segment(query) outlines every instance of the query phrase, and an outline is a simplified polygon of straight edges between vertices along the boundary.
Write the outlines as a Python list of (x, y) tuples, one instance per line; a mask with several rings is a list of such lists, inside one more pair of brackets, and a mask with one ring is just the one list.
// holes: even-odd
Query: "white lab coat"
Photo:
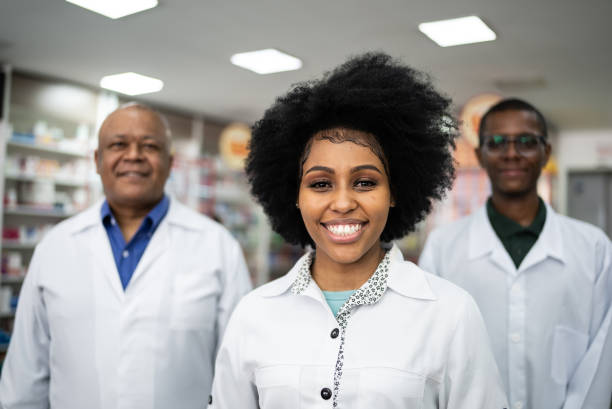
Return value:
[(223, 332), (230, 314), (240, 297), (250, 289), (250, 282), (241, 250), (238, 244), (222, 226), (171, 199), (169, 211), (158, 227), (140, 261), (127, 288), (123, 290), (100, 214), (101, 203), (54, 227), (36, 248), (22, 289), (12, 338), (0, 382), (0, 406), (6, 409), (38, 409), (50, 407), (57, 409), (136, 409), (201, 408), (206, 406), (212, 380), (214, 358), (218, 339)]
[(611, 336), (610, 332), (612, 289), (612, 245), (603, 232), (594, 226), (557, 214), (547, 205), (546, 221), (538, 239), (517, 269), (491, 226), (484, 206), (470, 216), (431, 232), (419, 261), (421, 267), (453, 282), (468, 291), (475, 299), (482, 313), (490, 336), (495, 357), (513, 408), (546, 409), (608, 409), (612, 389), (612, 363), (610, 359)]
[[(401, 252), (395, 246), (392, 250), (387, 289), (376, 304), (358, 306), (353, 309), (347, 325), (344, 349), (344, 363), (338, 397), (338, 407), (345, 409), (428, 409), (432, 408), (465, 409), (501, 409), (508, 406), (490, 348), (482, 319), (472, 298), (464, 291), (444, 280), (424, 272), (414, 264), (403, 260)], [(341, 337), (334, 338), (330, 335), (338, 323), (315, 282), (311, 280), (302, 294), (296, 295), (290, 291), (304, 256), (288, 274), (253, 291), (240, 302), (231, 319), (217, 358), (210, 409), (243, 409), (332, 408), (332, 399), (322, 399), (322, 388), (333, 389), (334, 371)]]

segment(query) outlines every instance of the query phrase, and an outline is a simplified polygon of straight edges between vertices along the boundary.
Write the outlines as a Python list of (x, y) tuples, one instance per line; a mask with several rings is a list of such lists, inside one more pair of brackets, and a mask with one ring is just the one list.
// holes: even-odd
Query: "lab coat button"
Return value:
[(321, 396), (324, 400), (328, 400), (331, 398), (332, 394), (331, 390), (328, 388), (323, 388), (321, 391)]
[(520, 342), (521, 338), (520, 334), (516, 333), (515, 333), (511, 335), (511, 338), (512, 342), (516, 343)]
[(212, 395), (209, 395), (208, 404), (211, 405), (212, 403)]
[(333, 339), (337, 338), (339, 334), (339, 330), (338, 328), (334, 328), (331, 332), (330, 336), (331, 336), (332, 340)]

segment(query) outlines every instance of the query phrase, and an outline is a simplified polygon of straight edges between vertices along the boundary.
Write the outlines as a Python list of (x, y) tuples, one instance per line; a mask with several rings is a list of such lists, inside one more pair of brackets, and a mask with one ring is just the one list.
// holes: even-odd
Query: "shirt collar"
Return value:
[[(360, 290), (370, 285), (383, 286), (383, 292), (387, 287), (406, 297), (425, 300), (436, 300), (436, 296), (430, 287), (425, 274), (421, 269), (412, 263), (404, 260), (401, 252), (397, 246), (393, 245), (387, 252), (372, 277), (362, 286)], [(272, 297), (281, 295), (290, 290), (294, 294), (303, 294), (311, 283), (310, 267), (314, 256), (314, 252), (308, 252), (300, 258), (289, 272), (284, 276), (264, 286), (261, 290), (264, 297)], [(372, 293), (377, 302), (380, 297), (375, 297), (378, 293)], [(387, 260), (388, 264), (381, 266)]]
[[(387, 251), (373, 274), (362, 286), (356, 293), (368, 289), (372, 296), (376, 295), (376, 300), (368, 303), (376, 302), (382, 294), (378, 294), (378, 291), (372, 291), (372, 289), (382, 289), (383, 294), (387, 286), (388, 270), (390, 262), (390, 252)], [(294, 281), (291, 288), (291, 292), (296, 295), (301, 295), (310, 284), (312, 278), (310, 270), (311, 265), (314, 258), (314, 252), (309, 252), (301, 261), (298, 271), (297, 276)]]
[(525, 232), (530, 233), (538, 237), (542, 230), (546, 219), (546, 207), (542, 199), (538, 197), (538, 209), (535, 218), (529, 226), (523, 226), (497, 211), (493, 205), (491, 197), (486, 202), (487, 215), (492, 226), (497, 235), (501, 238), (507, 238)]
[[(387, 251), (373, 274), (359, 289), (355, 291), (343, 305), (338, 312), (337, 317), (340, 327), (345, 328), (351, 311), (355, 306), (377, 303), (383, 295), (387, 288), (387, 282), (389, 275), (390, 251)], [(303, 260), (300, 266), (296, 277), (291, 287), (291, 292), (296, 295), (302, 295), (311, 284), (312, 278), (310, 269), (313, 259), (314, 252), (309, 252)]]
[[(160, 222), (161, 222), (168, 211), (170, 202), (168, 196), (164, 195), (160, 201), (155, 206), (145, 217), (142, 223), (143, 227), (147, 222), (148, 229), (152, 230), (156, 229)], [(104, 225), (108, 227), (108, 224), (111, 223), (114, 218), (110, 207), (107, 200), (104, 200), (100, 209), (101, 218)]]
[[(503, 245), (493, 229), (489, 220), (485, 206), (483, 206), (472, 215), (471, 218), (468, 236), (468, 257), (472, 260), (498, 250), (504, 252)], [(536, 251), (542, 254), (548, 255), (562, 262), (566, 263), (566, 258), (563, 251), (563, 238), (559, 224), (559, 217), (553, 209), (548, 204), (544, 203), (546, 216), (542, 230), (534, 246), (530, 252)], [(525, 259), (521, 264), (521, 271), (526, 264)]]

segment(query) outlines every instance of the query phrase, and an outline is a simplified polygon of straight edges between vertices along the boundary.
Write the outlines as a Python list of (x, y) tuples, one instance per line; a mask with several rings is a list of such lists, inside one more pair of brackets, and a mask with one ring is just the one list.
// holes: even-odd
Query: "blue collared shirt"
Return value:
[(165, 194), (162, 199), (147, 215), (142, 222), (137, 232), (131, 239), (129, 243), (126, 242), (107, 201), (105, 200), (101, 208), (101, 218), (110, 242), (114, 258), (123, 288), (125, 290), (153, 234), (167, 213), (169, 206), (169, 199)]

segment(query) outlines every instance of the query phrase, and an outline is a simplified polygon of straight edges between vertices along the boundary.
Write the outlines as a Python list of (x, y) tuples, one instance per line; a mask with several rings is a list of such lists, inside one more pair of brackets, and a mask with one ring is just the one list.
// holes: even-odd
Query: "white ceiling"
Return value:
[[(471, 96), (484, 92), (495, 92), (523, 97), (541, 108), (550, 121), (559, 129), (612, 128), (612, 1), (608, 0), (431, 0), (427, 1), (393, 0), (314, 0), (306, 1), (284, 0), (237, 1), (227, 0), (161, 0), (158, 8), (116, 20), (112, 20), (59, 0), (2, 0), (0, 4), (0, 61), (22, 70), (54, 76), (96, 86), (103, 75), (128, 71), (134, 71), (162, 79), (166, 84), (162, 92), (145, 96), (145, 100), (221, 119), (251, 122), (257, 120), (266, 108), (293, 83), (314, 78), (345, 60), (347, 56), (370, 50), (385, 51), (432, 75), (439, 87), (452, 97), (458, 108)], [(419, 22), (463, 16), (477, 14), (498, 33), (498, 41), (446, 48), (440, 48), (417, 30)], [(229, 59), (233, 53), (273, 47), (302, 58), (304, 65), (301, 70), (261, 76), (231, 65)], [(499, 81), (518, 85), (498, 88)], [(523, 81), (532, 82), (530, 87), (520, 86)]]

